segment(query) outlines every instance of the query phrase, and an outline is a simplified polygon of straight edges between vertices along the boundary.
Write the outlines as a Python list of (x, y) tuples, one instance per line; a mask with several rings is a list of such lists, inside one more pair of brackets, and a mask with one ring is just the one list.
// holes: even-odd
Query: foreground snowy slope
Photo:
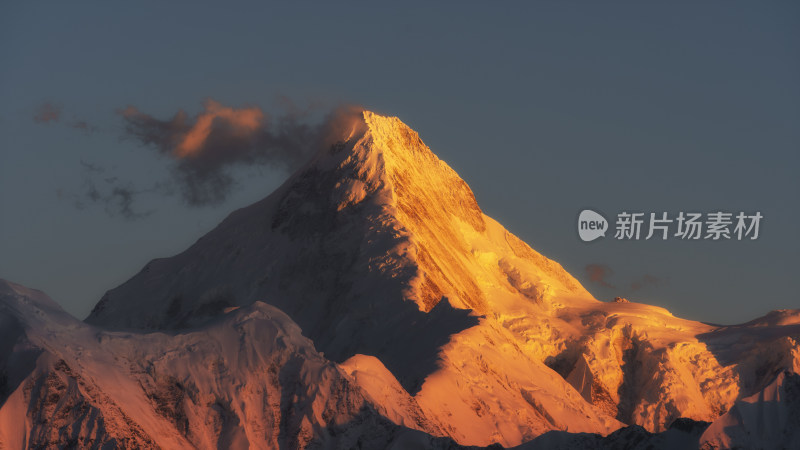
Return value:
[[(736, 328), (723, 328), (677, 318), (662, 308), (634, 303), (600, 303), (555, 262), (544, 257), (481, 212), (469, 187), (425, 146), (415, 132), (396, 119), (364, 111), (339, 129), (340, 142), (321, 151), (268, 198), (234, 213), (190, 248), (175, 257), (154, 260), (128, 282), (106, 293), (86, 322), (116, 329), (177, 330), (203, 323), (230, 308), (266, 301), (290, 316), (325, 354), (364, 381), (364, 388), (389, 411), (397, 397), (377, 388), (388, 374), (396, 380), (429, 420), (442, 425), (442, 434), (468, 445), (516, 445), (552, 430), (608, 434), (626, 424), (637, 424), (652, 432), (664, 431), (678, 417), (711, 422), (731, 408), (736, 400), (759, 392), (784, 370), (798, 370), (798, 311), (785, 311), (765, 327), (755, 323)], [(351, 360), (358, 353), (372, 358)]]
[[(229, 310), (203, 326), (177, 333), (140, 333), (104, 331), (82, 323), (68, 315), (42, 293), (0, 280), (0, 448), (200, 448), (453, 449), (464, 448), (447, 438), (435, 436), (443, 433), (442, 425), (427, 417), (381, 362), (372, 356), (356, 355), (339, 366), (324, 359), (285, 314), (259, 301), (248, 307)], [(607, 435), (550, 431), (522, 445), (518, 449), (580, 449), (795, 448), (800, 441), (800, 376), (789, 370), (780, 373), (759, 394), (737, 401), (729, 411), (711, 424), (684, 419), (677, 420), (664, 432), (653, 434), (638, 426), (625, 427)], [(759, 332), (775, 333), (774, 323)]]
[[(287, 316), (269, 305), (258, 303), (227, 313), (200, 329), (178, 333), (153, 333), (145, 334), (105, 332), (72, 318), (42, 293), (0, 280), (0, 449), (47, 448), (343, 448), (378, 448), (415, 443), (431, 448), (450, 446), (449, 439), (436, 439), (411, 427), (440, 435), (439, 426), (425, 419), (412, 399), (396, 404), (388, 415), (344, 371), (322, 357)], [(397, 426), (386, 415), (408, 427)]]

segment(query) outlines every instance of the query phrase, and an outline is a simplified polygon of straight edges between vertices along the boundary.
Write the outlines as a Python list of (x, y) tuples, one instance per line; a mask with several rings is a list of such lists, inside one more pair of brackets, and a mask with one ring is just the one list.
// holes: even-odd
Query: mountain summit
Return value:
[[(780, 321), (756, 321), (736, 327), (720, 327), (677, 318), (662, 308), (632, 302), (599, 302), (557, 263), (538, 253), (481, 211), (468, 185), (424, 144), (417, 133), (397, 119), (365, 111), (336, 122), (331, 142), (267, 198), (235, 212), (183, 253), (149, 262), (135, 277), (104, 295), (81, 328), (163, 350), (170, 362), (137, 344), (125, 352), (153, 363), (137, 362), (133, 375), (145, 392), (142, 398), (168, 398), (167, 407), (152, 401), (156, 415), (172, 417), (183, 440), (204, 448), (208, 442), (259, 442), (259, 429), (275, 426), (274, 441), (301, 448), (312, 442), (336, 443), (343, 423), (378, 424), (384, 432), (447, 447), (453, 441), (463, 445), (518, 445), (549, 432), (596, 433), (614, 439), (641, 439), (640, 433), (673, 433), (676, 426), (693, 430), (696, 445), (705, 426), (685, 425), (714, 421), (740, 402), (768, 389), (776, 392), (796, 382), (791, 374), (800, 372), (800, 311), (782, 311)], [(265, 398), (219, 388), (230, 380), (256, 387), (261, 381), (252, 372), (283, 364), (291, 369), (271, 381)], [(281, 399), (273, 416), (260, 419), (258, 430), (248, 425), (252, 411), (230, 405), (267, 402), (277, 394)], [(704, 443), (738, 442), (720, 425), (703, 434)], [(250, 318), (272, 331), (267, 339), (276, 356), (265, 355)], [(304, 392), (307, 408), (295, 410), (282, 392)], [(201, 354), (185, 361), (192, 369), (181, 368), (174, 355), (191, 354), (185, 345)], [(745, 423), (757, 432), (759, 421), (725, 415), (726, 423)], [(550, 433), (534, 442), (568, 441), (579, 434), (559, 437)], [(291, 415), (291, 432), (281, 431), (282, 413)], [(209, 427), (210, 407), (222, 425)], [(617, 430), (628, 425), (641, 425), (630, 433)], [(245, 364), (231, 354), (249, 354)], [(352, 426), (351, 433), (364, 432), (364, 426)], [(225, 326), (239, 330), (228, 338)], [(165, 335), (160, 347), (150, 342)], [(264, 366), (265, 357), (278, 361)]]
[[(342, 126), (347, 138), (320, 152), (269, 197), (228, 217), (222, 224), (183, 253), (173, 258), (154, 260), (130, 281), (106, 294), (86, 321), (110, 326), (154, 329), (179, 327), (227, 306), (250, 304), (254, 300), (290, 296), (292, 304), (310, 301), (316, 306), (334, 301), (367, 301), (366, 309), (379, 305), (385, 309), (391, 298), (414, 302), (418, 311), (429, 312), (445, 297), (453, 307), (484, 313), (490, 310), (478, 273), (490, 278), (497, 278), (496, 264), (485, 264), (488, 254), (473, 245), (479, 237), (500, 245), (499, 256), (527, 259), (535, 268), (530, 285), (518, 286), (534, 301), (541, 304), (555, 291), (591, 297), (560, 265), (544, 258), (483, 214), (468, 186), (447, 164), (437, 158), (415, 133), (397, 118), (384, 117), (365, 111), (359, 123)], [(130, 289), (151, 299), (145, 309), (125, 298)], [(376, 295), (366, 281), (378, 278), (382, 295)], [(180, 283), (185, 279), (202, 283), (187, 290)], [(519, 273), (507, 274), (501, 268), (501, 280), (520, 278)], [(181, 264), (182, 270), (174, 271), (174, 264)], [(500, 264), (511, 270), (510, 261)]]

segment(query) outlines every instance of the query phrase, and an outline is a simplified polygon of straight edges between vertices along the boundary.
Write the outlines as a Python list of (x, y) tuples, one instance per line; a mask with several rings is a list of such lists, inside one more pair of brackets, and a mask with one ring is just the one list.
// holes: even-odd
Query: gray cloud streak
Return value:
[(76, 119), (69, 121), (62, 121), (62, 107), (51, 102), (45, 102), (38, 107), (35, 112), (33, 118), (33, 122), (40, 124), (46, 124), (63, 122), (66, 125), (72, 128), (80, 130), (88, 134), (94, 133), (98, 129), (84, 120)]
[(231, 170), (237, 167), (250, 166), (269, 166), (291, 170), (296, 169), (323, 145), (329, 145), (341, 138), (345, 125), (360, 116), (361, 108), (350, 106), (337, 108), (318, 123), (309, 123), (309, 111), (299, 111), (293, 105), (289, 113), (274, 118), (256, 106), (234, 108), (225, 106), (213, 100), (206, 100), (203, 112), (191, 117), (181, 109), (169, 119), (158, 119), (131, 106), (118, 111), (125, 122), (126, 136), (154, 149), (161, 155), (169, 158), (174, 181), (178, 184), (183, 199), (191, 206), (200, 206), (220, 203), (226, 199), (235, 183)]
[(34, 122), (42, 124), (46, 124), (51, 122), (55, 122), (59, 121), (63, 109), (59, 106), (49, 102), (45, 102), (37, 108), (34, 114), (33, 118)]
[[(138, 190), (130, 183), (122, 184), (116, 176), (105, 176), (106, 169), (102, 167), (82, 160), (80, 162), (84, 172), (83, 193), (75, 197), (73, 204), (79, 209), (84, 209), (89, 204), (101, 205), (106, 213), (110, 216), (115, 217), (119, 216), (127, 220), (134, 220), (144, 218), (150, 215), (152, 211), (143, 212), (136, 209), (135, 204), (138, 195), (152, 190)], [(99, 177), (103, 183), (96, 182)]]
[(656, 287), (662, 284), (663, 280), (660, 278), (650, 274), (645, 274), (640, 278), (634, 281), (630, 284), (630, 288), (634, 291), (636, 291), (648, 286)]
[(584, 268), (590, 281), (592, 282), (608, 288), (615, 288), (615, 286), (609, 283), (606, 279), (613, 275), (613, 270), (608, 266), (604, 264), (589, 264)]

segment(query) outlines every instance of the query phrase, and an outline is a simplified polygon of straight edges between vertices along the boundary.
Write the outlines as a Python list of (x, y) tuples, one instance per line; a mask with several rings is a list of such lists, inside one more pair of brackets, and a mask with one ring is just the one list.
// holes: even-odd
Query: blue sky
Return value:
[[(195, 208), (159, 189), (137, 195), (133, 206), (146, 215), (133, 221), (86, 200), (86, 177), (113, 177), (141, 191), (169, 178), (168, 160), (127, 136), (119, 110), (129, 105), (165, 121), (181, 109), (194, 116), (208, 97), (230, 107), (256, 106), (279, 113), (283, 96), (299, 105), (353, 103), (404, 120), (471, 185), (482, 208), (534, 248), (561, 263), (601, 300), (618, 296), (664, 306), (679, 316), (726, 323), (745, 321), (777, 308), (800, 307), (795, 281), (800, 267), (800, 239), (797, 232), (800, 152), (800, 8), (796, 2), (598, 2), (408, 3), (391, 7), (366, 3), (234, 4), (76, 4), (27, 2), (0, 7), (0, 277), (44, 290), (74, 314), (83, 318), (105, 291), (128, 279), (150, 259), (180, 252), (235, 209), (268, 195), (288, 174), (270, 166), (241, 168), (232, 194), (222, 203)], [(578, 240), (574, 219), (585, 206), (613, 215), (621, 211), (760, 211), (764, 217), (757, 241), (619, 241), (607, 239), (587, 244)], [(611, 270), (603, 284), (591, 280), (585, 268), (592, 263)], [(58, 119), (34, 121), (46, 103), (58, 111)]]

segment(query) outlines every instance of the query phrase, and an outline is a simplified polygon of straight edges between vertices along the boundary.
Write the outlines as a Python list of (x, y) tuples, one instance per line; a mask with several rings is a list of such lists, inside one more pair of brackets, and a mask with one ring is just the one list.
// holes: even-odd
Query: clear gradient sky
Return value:
[[(484, 211), (545, 255), (558, 261), (601, 300), (621, 296), (666, 307), (678, 316), (721, 323), (743, 322), (777, 308), (798, 308), (800, 153), (800, 5), (796, 2), (408, 2), (390, 7), (366, 3), (302, 2), (277, 4), (124, 3), (3, 2), (0, 14), (0, 277), (43, 290), (81, 319), (104, 293), (136, 273), (148, 260), (182, 251), (232, 211), (268, 195), (288, 174), (270, 166), (240, 169), (233, 193), (220, 205), (193, 207), (160, 189), (135, 195), (134, 206), (145, 217), (127, 218), (85, 198), (87, 177), (107, 178), (142, 191), (169, 177), (168, 160), (126, 136), (120, 109), (130, 105), (164, 120), (180, 109), (197, 115), (207, 97), (234, 108), (252, 105), (278, 112), (285, 96), (300, 105), (356, 103), (383, 114), (398, 116), (469, 183)], [(575, 229), (575, 217), (584, 206), (604, 211), (760, 211), (764, 216), (759, 240), (751, 241), (580, 242)], [(593, 264), (606, 269), (605, 278), (592, 280), (585, 266)]]

